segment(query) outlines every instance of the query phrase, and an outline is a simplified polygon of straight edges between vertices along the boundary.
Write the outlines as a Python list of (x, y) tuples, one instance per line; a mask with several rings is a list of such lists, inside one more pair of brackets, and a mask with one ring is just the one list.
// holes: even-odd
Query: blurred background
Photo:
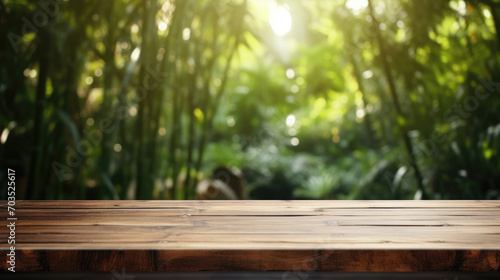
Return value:
[(235, 167), (241, 170), (248, 199), (500, 199), (500, 91), (500, 1), (492, 0), (312, 0), (265, 1), (261, 0), (77, 0), (0, 0), (0, 199), (7, 197), (7, 167), (16, 170), (16, 199), (194, 199), (197, 184), (219, 166)]

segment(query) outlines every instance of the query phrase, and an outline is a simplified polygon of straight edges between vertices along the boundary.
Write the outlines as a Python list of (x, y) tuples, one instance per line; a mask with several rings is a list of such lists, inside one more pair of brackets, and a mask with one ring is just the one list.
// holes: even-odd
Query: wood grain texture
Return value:
[[(475, 272), (500, 271), (500, 201), (495, 201), (17, 201), (16, 206), (16, 243), (17, 271), (119, 271), (124, 268), (128, 271), (366, 271), (464, 271)], [(0, 269), (4, 271), (8, 268), (6, 261), (8, 228), (3, 225), (0, 229)], [(0, 218), (6, 225), (7, 211), (1, 211)], [(6, 209), (6, 201), (1, 201), (0, 205)]]
[(112, 272), (59, 273), (55, 272), (23, 273), (11, 273), (7, 275), (2, 275), (2, 280), (86, 280), (90, 279), (95, 280), (120, 280), (164, 280), (168, 279), (179, 280), (253, 280), (257, 279), (262, 280), (299, 280), (303, 279), (312, 280), (399, 280), (403, 279), (406, 280), (496, 280), (500, 279), (500, 273), (496, 272), (482, 272), (478, 273), (462, 272), (314, 272), (295, 275), (293, 274), (288, 277), (282, 272), (139, 272), (116, 271)]

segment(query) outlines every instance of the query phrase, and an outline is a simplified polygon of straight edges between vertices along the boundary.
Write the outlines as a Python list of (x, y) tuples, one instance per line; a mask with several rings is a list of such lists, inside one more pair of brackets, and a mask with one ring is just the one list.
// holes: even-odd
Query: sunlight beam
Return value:
[(346, 7), (351, 10), (357, 13), (368, 6), (368, 0), (347, 0), (345, 4)]
[(274, 1), (270, 3), (269, 22), (274, 33), (278, 36), (283, 36), (288, 33), (291, 29), (292, 23), (292, 18), (290, 13), (288, 10), (286, 5), (279, 5)]

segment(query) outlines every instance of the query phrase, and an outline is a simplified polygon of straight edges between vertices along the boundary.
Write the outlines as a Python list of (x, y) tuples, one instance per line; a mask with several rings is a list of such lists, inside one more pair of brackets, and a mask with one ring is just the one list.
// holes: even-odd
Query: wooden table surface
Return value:
[[(500, 201), (16, 201), (16, 252), (18, 267), (20, 271), (132, 271), (291, 271), (295, 273), (302, 271), (500, 271)], [(0, 229), (0, 270), (7, 270), (6, 257), (9, 230), (4, 224)], [(7, 224), (7, 201), (1, 201), (1, 218)]]

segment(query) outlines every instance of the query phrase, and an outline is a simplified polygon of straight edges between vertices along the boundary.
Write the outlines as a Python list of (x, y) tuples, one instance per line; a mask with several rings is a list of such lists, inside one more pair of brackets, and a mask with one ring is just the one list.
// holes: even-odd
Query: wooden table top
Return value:
[[(411, 254), (452, 254), (456, 258), (458, 253), (462, 254), (488, 254), (488, 261), (493, 262), (486, 270), (500, 270), (500, 201), (16, 201), (16, 250), (22, 250), (26, 256), (31, 252), (41, 252), (60, 255), (91, 251), (102, 252), (121, 252), (132, 250), (135, 254), (155, 252), (170, 255), (202, 253), (206, 257), (229, 252), (244, 259), (249, 256), (281, 254), (286, 250), (291, 255), (298, 256), (305, 252), (343, 251), (347, 254), (381, 254), (397, 259), (406, 252), (417, 252)], [(10, 230), (3, 225), (0, 229), (0, 249), (5, 250), (10, 247), (6, 242)], [(7, 224), (7, 211), (2, 210), (0, 218)], [(6, 201), (1, 201), (1, 208), (7, 209)], [(30, 261), (34, 263), (39, 256)]]

